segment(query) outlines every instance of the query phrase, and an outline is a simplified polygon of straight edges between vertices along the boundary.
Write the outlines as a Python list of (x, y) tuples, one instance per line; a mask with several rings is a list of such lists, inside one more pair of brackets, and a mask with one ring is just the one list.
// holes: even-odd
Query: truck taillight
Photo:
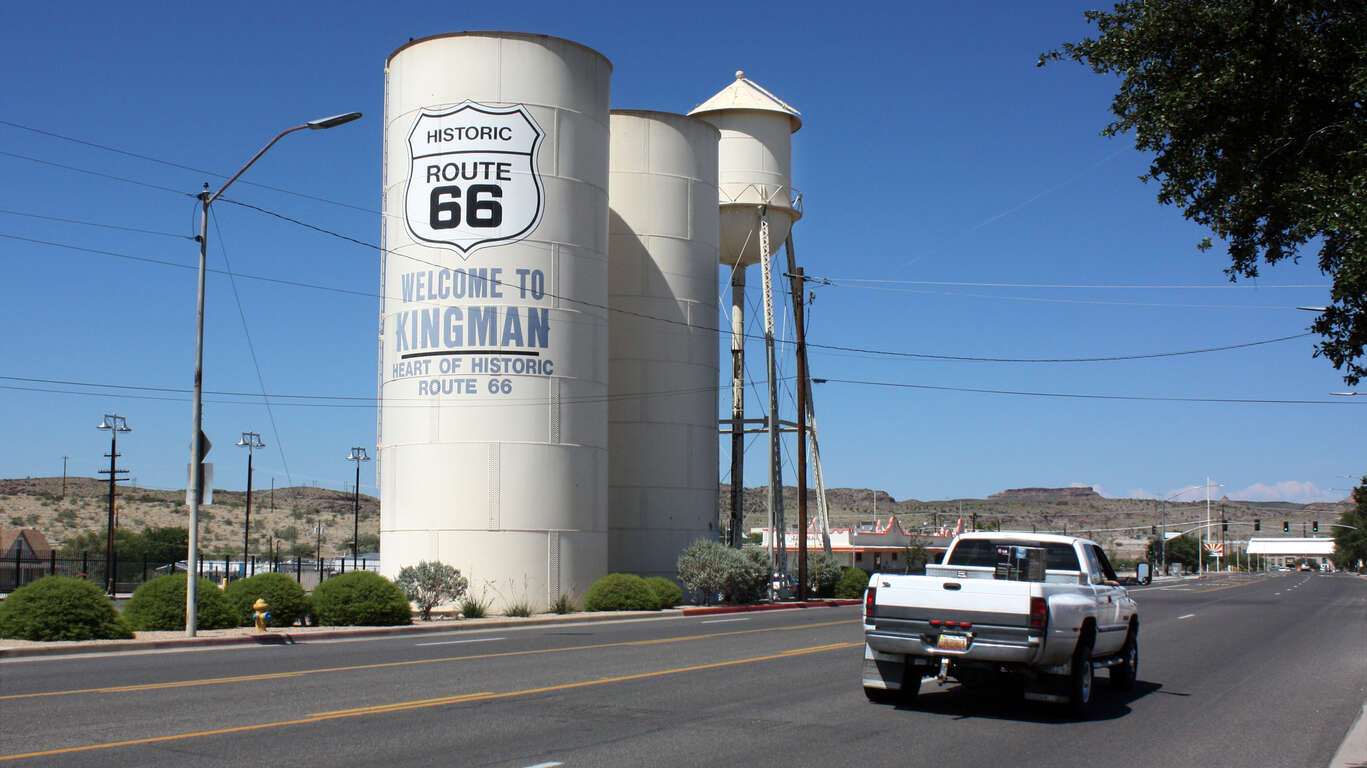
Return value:
[(866, 588), (864, 607), (864, 623), (870, 625), (874, 624), (875, 600), (876, 588), (872, 587)]
[(1031, 597), (1030, 606), (1030, 629), (1044, 630), (1046, 628), (1048, 619), (1048, 611), (1047, 604), (1044, 597)]

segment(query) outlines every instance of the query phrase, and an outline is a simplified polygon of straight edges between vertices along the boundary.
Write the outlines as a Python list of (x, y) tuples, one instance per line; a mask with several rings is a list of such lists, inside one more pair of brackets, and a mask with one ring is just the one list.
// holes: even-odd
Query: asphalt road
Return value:
[(1097, 713), (1089, 722), (1073, 722), (1056, 706), (1023, 702), (996, 691), (927, 684), (912, 707), (868, 704), (859, 687), (862, 644), (857, 607), (522, 628), (260, 647), (18, 659), (0, 661), (0, 763), (20, 765), (245, 766), (625, 766), (1016, 766), (1327, 766), (1367, 700), (1367, 580), (1347, 576), (1293, 573), (1267, 576), (1227, 576), (1135, 590), (1142, 614), (1140, 682), (1124, 695), (1100, 686)]

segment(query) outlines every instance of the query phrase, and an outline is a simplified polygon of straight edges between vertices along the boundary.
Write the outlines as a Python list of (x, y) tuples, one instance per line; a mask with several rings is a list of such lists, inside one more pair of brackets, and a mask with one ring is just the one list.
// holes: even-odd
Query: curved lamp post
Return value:
[(195, 366), (192, 403), (192, 425), (188, 500), (190, 509), (188, 527), (186, 608), (186, 636), (195, 637), (197, 621), (198, 514), (202, 496), (199, 467), (203, 460), (204, 450), (202, 439), (202, 404), (203, 332), (207, 251), (207, 224), (210, 206), (234, 182), (278, 141), (286, 135), (304, 129), (316, 130), (330, 128), (356, 120), (363, 115), (359, 112), (351, 112), (319, 119), (289, 128), (279, 133), (259, 151), (219, 189), (211, 194), (207, 183), (198, 197), (202, 204), (199, 240), (195, 350)]
[(359, 538), (359, 479), (361, 462), (368, 461), (369, 458), (364, 447), (352, 447), (347, 460), (356, 462), (356, 477), (354, 489), (353, 534), (352, 544), (353, 564), (353, 571), (357, 570), (358, 562)]

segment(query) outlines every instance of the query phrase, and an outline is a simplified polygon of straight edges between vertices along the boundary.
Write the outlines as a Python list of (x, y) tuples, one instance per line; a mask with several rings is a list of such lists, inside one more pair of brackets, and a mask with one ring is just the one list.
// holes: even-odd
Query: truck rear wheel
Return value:
[(919, 693), (924, 668), (912, 665), (906, 665), (904, 673), (901, 688), (897, 690), (883, 688), (867, 687), (863, 689), (867, 699), (873, 703), (898, 705), (911, 703)]
[(1085, 634), (1079, 641), (1072, 658), (1069, 680), (1069, 708), (1077, 718), (1086, 718), (1090, 712), (1093, 698), (1094, 678), (1092, 660), (1092, 638)]

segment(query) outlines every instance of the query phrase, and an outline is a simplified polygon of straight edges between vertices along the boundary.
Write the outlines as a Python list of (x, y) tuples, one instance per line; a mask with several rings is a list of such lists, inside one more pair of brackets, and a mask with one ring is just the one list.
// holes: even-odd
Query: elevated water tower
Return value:
[[(777, 531), (783, 531), (782, 485), (773, 339), (774, 328), (773, 287), (770, 259), (781, 243), (790, 242), (791, 225), (801, 216), (800, 196), (791, 186), (791, 135), (801, 127), (800, 112), (738, 71), (732, 83), (689, 113), (720, 129), (718, 181), (721, 231), (719, 256), (721, 264), (731, 266), (732, 385), (731, 546), (738, 546), (742, 538), (744, 395), (744, 313), (745, 267), (758, 262), (762, 269), (769, 398), (770, 473), (769, 494), (770, 525)], [(783, 548), (779, 546), (779, 569), (784, 568)]]

